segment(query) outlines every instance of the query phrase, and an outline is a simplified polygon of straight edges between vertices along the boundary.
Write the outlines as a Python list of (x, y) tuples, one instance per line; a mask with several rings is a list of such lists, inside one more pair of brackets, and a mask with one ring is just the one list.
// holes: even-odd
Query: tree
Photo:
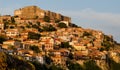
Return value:
[(39, 26), (35, 24), (31, 26), (34, 28), (39, 29)]
[[(7, 65), (7, 66), (5, 70), (35, 70), (35, 66), (34, 68), (33, 64), (29, 63), (31, 62), (26, 61), (21, 58), (22, 59), (18, 58), (21, 56), (17, 56), (5, 54), (5, 55), (7, 59), (6, 58), (7, 63), (6, 61)], [(2, 70), (4, 70), (3, 68)], [(5, 60), (5, 57), (4, 58)], [(1, 64), (0, 63), (0, 65), (1, 65)], [(0, 69), (1, 70), (1, 67)]]
[(88, 32), (85, 31), (83, 34), (83, 38), (85, 36), (91, 36), (92, 34)]
[(48, 16), (46, 16), (42, 19), (46, 22), (50, 22), (50, 17)]
[(89, 60), (90, 61), (86, 61), (84, 64), (85, 66), (85, 70), (102, 70), (102, 69), (98, 67), (94, 60)]
[(15, 21), (14, 17), (11, 17), (11, 22), (14, 23), (15, 23)]
[(71, 23), (71, 25), (69, 26), (74, 27), (79, 27), (75, 24)]
[(56, 31), (56, 28), (51, 25), (49, 27), (49, 31)]
[(104, 38), (102, 43), (100, 44), (103, 46), (104, 50), (108, 51), (110, 48), (114, 47), (114, 44), (113, 39), (106, 35), (104, 35)]
[(51, 67), (47, 70), (64, 70), (62, 68), (54, 65), (50, 66)]
[(14, 26), (10, 26), (10, 29), (14, 29), (15, 27)]
[(40, 63), (35, 61), (36, 62), (30, 62), (35, 66), (35, 70), (48, 70), (46, 66), (47, 65), (41, 64)]
[(45, 56), (45, 61), (47, 64), (51, 64), (53, 62), (51, 58), (49, 56)]
[(40, 51), (38, 47), (39, 46), (32, 45), (34, 46), (30, 46), (30, 49), (34, 51), (36, 53), (40, 53)]
[(101, 52), (105, 50), (102, 46), (99, 50), (100, 52), (101, 50)]
[(20, 26), (21, 29), (25, 29), (25, 27), (24, 26)]
[(9, 22), (4, 20), (3, 23), (4, 21), (4, 29), (7, 29), (8, 27)]
[(56, 31), (56, 28), (51, 25), (47, 26), (44, 26), (42, 30), (45, 31), (50, 31), (48, 32), (55, 31)]
[(11, 45), (10, 44), (8, 48), (12, 50), (16, 50), (15, 46)]
[(67, 28), (67, 25), (66, 24), (61, 22), (62, 23), (58, 23), (58, 27), (63, 28)]
[(60, 47), (63, 48), (71, 48), (72, 46), (68, 43), (70, 42), (61, 42)]
[(66, 64), (69, 70), (84, 70), (82, 66), (81, 65), (77, 63), (73, 63), (72, 61), (68, 60), (67, 59)]
[(71, 59), (75, 58), (72, 56), (75, 56), (71, 53), (70, 52), (68, 57)]
[(39, 39), (41, 35), (37, 33), (31, 32), (29, 32), (28, 35), (28, 39), (32, 39), (39, 40)]
[(40, 22), (36, 22), (37, 25), (40, 26)]
[(120, 63), (116, 63), (114, 60), (110, 59), (110, 70), (120, 70)]
[(59, 23), (60, 21), (61, 20), (57, 19), (56, 18), (55, 23)]
[(0, 44), (1, 44), (5, 41), (7, 40), (5, 36), (1, 35), (0, 36)]
[(43, 29), (41, 28), (38, 29), (39, 32), (43, 32)]
[(110, 49), (111, 45), (108, 41), (103, 41), (101, 45), (104, 46), (104, 50), (108, 51)]
[(27, 28), (31, 28), (31, 26), (30, 25), (26, 25)]
[(18, 18), (20, 16), (14, 16), (14, 18)]
[(35, 19), (38, 19), (39, 17), (40, 16), (35, 16)]

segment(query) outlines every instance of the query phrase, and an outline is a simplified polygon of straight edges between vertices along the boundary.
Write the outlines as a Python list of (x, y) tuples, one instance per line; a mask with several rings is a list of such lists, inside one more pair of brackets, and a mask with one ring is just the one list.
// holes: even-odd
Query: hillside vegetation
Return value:
[(6, 54), (2, 52), (0, 52), (0, 70), (35, 70), (35, 67), (33, 66), (34, 65), (29, 62), (23, 60), (15, 56), (13, 56)]

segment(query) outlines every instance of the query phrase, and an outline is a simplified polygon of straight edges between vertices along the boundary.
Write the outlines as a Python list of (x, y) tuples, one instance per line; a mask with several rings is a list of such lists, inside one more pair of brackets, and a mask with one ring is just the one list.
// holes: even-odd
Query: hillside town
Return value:
[(57, 66), (59, 66), (66, 70), (70, 70), (66, 68), (68, 67), (67, 66), (66, 61), (72, 61), (81, 65), (83, 65), (85, 61), (90, 60), (95, 60), (96, 64), (103, 70), (107, 70), (107, 67), (100, 67), (105, 65), (103, 64), (106, 63), (107, 63), (108, 56), (118, 63), (120, 62), (120, 53), (119, 49), (116, 49), (116, 43), (113, 39), (112, 35), (105, 35), (102, 31), (90, 29), (85, 29), (72, 23), (70, 17), (61, 15), (61, 14), (45, 10), (38, 8), (40, 7), (34, 6), (26, 6), (26, 7), (18, 9), (14, 11), (14, 16), (6, 15), (0, 16), (0, 52), (4, 52), (10, 55), (13, 55), (18, 56), (22, 59), (29, 61), (36, 61), (40, 63), (41, 64), (49, 64), (47, 65), (53, 64)]

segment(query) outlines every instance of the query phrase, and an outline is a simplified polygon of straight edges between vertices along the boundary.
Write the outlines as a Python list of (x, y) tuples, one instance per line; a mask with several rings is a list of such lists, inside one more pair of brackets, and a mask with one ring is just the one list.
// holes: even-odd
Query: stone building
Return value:
[(30, 19), (39, 18), (43, 18), (45, 14), (44, 10), (41, 9), (36, 6), (26, 6), (28, 7), (21, 8), (17, 10), (14, 11), (14, 16), (17, 16), (23, 19)]

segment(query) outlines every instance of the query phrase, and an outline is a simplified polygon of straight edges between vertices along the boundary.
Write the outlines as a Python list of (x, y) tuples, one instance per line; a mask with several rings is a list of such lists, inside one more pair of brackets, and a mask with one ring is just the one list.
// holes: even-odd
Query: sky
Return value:
[(74, 23), (84, 28), (88, 28), (102, 31), (104, 33), (107, 35), (113, 35), (114, 40), (115, 40), (120, 43), (120, 0), (0, 0), (0, 15), (12, 15), (14, 14), (14, 10), (17, 9), (21, 8), (25, 6), (35, 5), (36, 6), (40, 7), (41, 9), (48, 10), (55, 12), (60, 13), (66, 16), (68, 16), (72, 18), (72, 23)]

